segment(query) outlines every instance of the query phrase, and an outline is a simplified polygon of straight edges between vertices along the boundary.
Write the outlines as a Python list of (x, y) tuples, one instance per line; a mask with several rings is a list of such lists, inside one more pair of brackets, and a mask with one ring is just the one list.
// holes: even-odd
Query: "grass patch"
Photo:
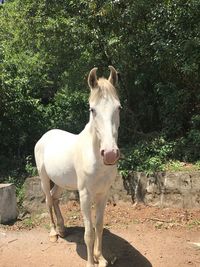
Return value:
[(188, 223), (188, 225), (189, 229), (196, 228), (196, 227), (200, 227), (200, 220), (196, 219), (193, 220)]
[(174, 172), (179, 171), (196, 171), (200, 170), (200, 163), (198, 162), (193, 164), (191, 163), (183, 162), (176, 160), (171, 160), (165, 164), (165, 171), (170, 171)]

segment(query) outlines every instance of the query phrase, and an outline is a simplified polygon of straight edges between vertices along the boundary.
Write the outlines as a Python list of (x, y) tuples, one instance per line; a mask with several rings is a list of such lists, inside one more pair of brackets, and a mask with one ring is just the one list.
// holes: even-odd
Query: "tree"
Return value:
[[(185, 146), (194, 145), (198, 147), (198, 135), (197, 118), (199, 114), (200, 89), (199, 85), (200, 39), (199, 27), (200, 21), (200, 3), (196, 0), (174, 0), (170, 1), (162, 0), (123, 1), (119, 0), (93, 1), (79, 0), (65, 1), (48, 1), (12, 0), (0, 6), (0, 85), (0, 136), (3, 141), (0, 145), (1, 156), (9, 158), (24, 158), (32, 153), (34, 144), (43, 133), (50, 128), (57, 127), (76, 132), (80, 131), (87, 121), (87, 98), (86, 83), (88, 71), (94, 66), (98, 66), (99, 75), (108, 75), (108, 65), (113, 65), (119, 70), (120, 86), (119, 92), (123, 107), (120, 135), (121, 146), (132, 145), (141, 140), (154, 136), (162, 135), (169, 140), (176, 140), (179, 144), (178, 154), (183, 159)], [(76, 124), (76, 116), (78, 116), (80, 123)], [(193, 158), (190, 153), (190, 161)]]

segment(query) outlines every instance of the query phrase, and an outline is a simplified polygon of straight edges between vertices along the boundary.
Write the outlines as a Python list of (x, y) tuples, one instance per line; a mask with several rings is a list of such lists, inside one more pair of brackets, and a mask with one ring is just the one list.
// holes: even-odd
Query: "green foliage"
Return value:
[(38, 174), (36, 166), (33, 166), (32, 160), (32, 156), (30, 155), (26, 157), (26, 161), (25, 168), (26, 173), (31, 177), (32, 176), (36, 176)]
[(170, 160), (167, 165), (167, 169), (171, 171), (180, 171), (182, 167), (182, 163), (180, 161), (176, 160), (174, 161)]
[(190, 161), (190, 162), (199, 160), (200, 142), (200, 115), (196, 115), (191, 118), (191, 127), (187, 134), (179, 139), (177, 143), (176, 152), (175, 152), (178, 157), (186, 161)]
[(54, 102), (47, 106), (46, 111), (46, 116), (50, 119), (49, 126), (51, 128), (58, 128), (66, 130), (75, 133), (79, 133), (84, 127), (88, 119), (88, 109), (89, 111), (88, 102), (88, 94), (78, 91), (73, 92), (66, 90), (61, 90), (55, 95), (54, 100)]
[(198, 160), (195, 164), (195, 165), (198, 171), (199, 169), (200, 171), (200, 160)]
[(162, 171), (165, 169), (165, 165), (168, 160), (173, 156), (174, 147), (174, 143), (172, 142), (167, 142), (163, 137), (159, 137), (157, 138), (153, 138), (152, 140), (144, 141), (141, 142), (137, 144), (130, 150), (126, 149), (125, 152), (123, 159), (120, 160), (119, 165), (119, 169), (123, 175), (127, 174), (126, 170), (131, 171), (144, 171), (149, 174), (151, 174), (156, 171)]
[[(94, 66), (99, 66), (99, 75), (106, 75), (107, 65), (114, 65), (120, 72), (119, 93), (123, 108), (121, 116), (120, 143), (121, 147), (131, 147), (126, 155), (128, 160), (120, 163), (124, 169), (130, 169), (151, 171), (163, 169), (163, 165), (166, 161), (171, 159), (194, 162), (199, 160), (200, 136), (200, 119), (199, 115), (200, 91), (199, 69), (200, 55), (200, 2), (196, 0), (176, 0), (168, 1), (160, 0), (124, 1), (118, 0), (94, 1), (78, 0), (48, 1), (13, 0), (5, 2), (0, 9), (0, 160), (1, 176), (16, 174), (27, 172), (30, 174), (34, 172), (33, 153), (34, 143), (50, 128), (60, 128), (76, 133), (81, 131), (88, 119), (87, 94), (84, 90), (87, 86), (86, 79), (89, 70)], [(148, 136), (158, 136), (148, 140)], [(33, 159), (26, 159), (30, 154)]]
[(31, 218), (27, 218), (23, 220), (23, 226), (27, 228), (33, 228), (35, 225), (34, 220), (30, 217)]

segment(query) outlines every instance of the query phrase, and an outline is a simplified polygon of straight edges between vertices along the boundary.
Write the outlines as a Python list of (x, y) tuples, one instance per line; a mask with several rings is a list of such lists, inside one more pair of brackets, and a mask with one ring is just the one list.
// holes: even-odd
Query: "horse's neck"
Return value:
[(98, 154), (99, 154), (100, 144), (100, 142), (97, 136), (95, 127), (94, 126), (91, 120), (90, 120), (82, 132), (85, 136), (85, 137), (89, 139), (90, 142), (94, 152)]

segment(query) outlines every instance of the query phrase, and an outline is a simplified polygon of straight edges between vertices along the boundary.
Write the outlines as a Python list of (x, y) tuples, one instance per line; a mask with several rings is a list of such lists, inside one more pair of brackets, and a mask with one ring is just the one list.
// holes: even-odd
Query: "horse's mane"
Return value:
[(92, 89), (90, 94), (89, 101), (90, 102), (97, 102), (104, 97), (111, 96), (116, 99), (119, 100), (119, 98), (117, 92), (115, 88), (107, 79), (103, 78), (99, 78), (97, 82), (98, 82), (96, 87)]

